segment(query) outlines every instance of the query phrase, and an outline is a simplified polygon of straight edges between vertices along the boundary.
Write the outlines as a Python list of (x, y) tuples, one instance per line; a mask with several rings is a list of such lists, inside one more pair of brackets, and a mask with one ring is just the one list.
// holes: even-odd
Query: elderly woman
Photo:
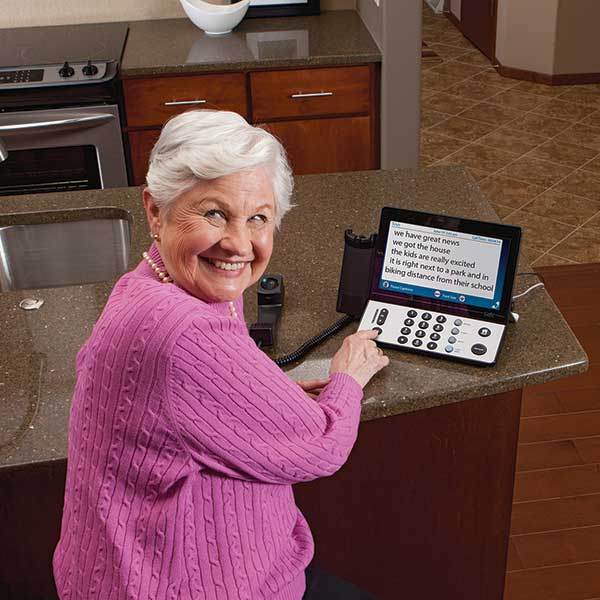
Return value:
[(242, 293), (262, 276), (271, 257), (274, 232), (290, 206), (292, 179), (283, 148), (273, 136), (231, 112), (193, 111), (174, 118), (166, 124), (152, 152), (143, 198), (153, 243), (136, 269), (119, 279), (92, 334), (77, 356), (77, 381), (70, 420), (68, 469), (61, 537), (54, 556), (55, 579), (61, 600), (160, 599), (299, 600), (304, 597), (368, 597), (349, 585), (308, 566), (314, 553), (310, 529), (294, 502), (292, 484), (330, 475), (345, 463), (357, 436), (363, 385), (389, 361), (373, 343), (374, 332), (361, 332), (347, 337), (332, 360), (328, 380), (295, 383), (253, 344), (243, 320)]

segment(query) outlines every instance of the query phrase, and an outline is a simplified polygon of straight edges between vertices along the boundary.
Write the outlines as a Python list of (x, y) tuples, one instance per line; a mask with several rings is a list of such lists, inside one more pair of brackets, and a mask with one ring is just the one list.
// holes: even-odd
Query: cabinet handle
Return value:
[(333, 96), (333, 92), (320, 92), (318, 93), (302, 93), (292, 94), (291, 97), (295, 99), (300, 98), (318, 97)]
[(206, 104), (208, 100), (191, 100), (187, 101), (178, 101), (164, 102), (163, 105), (166, 106), (170, 106), (191, 105), (197, 105)]

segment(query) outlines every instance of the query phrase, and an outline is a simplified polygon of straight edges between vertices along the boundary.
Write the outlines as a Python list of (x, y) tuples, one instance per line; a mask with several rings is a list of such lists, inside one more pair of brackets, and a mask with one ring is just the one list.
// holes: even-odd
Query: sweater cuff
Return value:
[(354, 398), (359, 401), (361, 401), (363, 397), (363, 390), (359, 383), (349, 374), (342, 372), (334, 372), (330, 378), (330, 382), (335, 388), (340, 390), (344, 389), (344, 392), (347, 397)]

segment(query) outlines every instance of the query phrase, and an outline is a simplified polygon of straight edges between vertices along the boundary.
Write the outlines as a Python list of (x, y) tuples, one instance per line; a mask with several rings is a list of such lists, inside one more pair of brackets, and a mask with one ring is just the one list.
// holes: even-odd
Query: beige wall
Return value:
[[(50, 25), (75, 23), (137, 20), (186, 17), (178, 0), (0, 0), (2, 7), (0, 11), (0, 28), (13, 27)], [(355, 9), (356, 0), (321, 0), (321, 10), (350, 9)]]
[(450, 0), (450, 10), (460, 21), (461, 13), (461, 0)]
[(557, 23), (557, 30), (554, 61), (554, 74), (600, 73), (600, 0), (560, 0)]
[[(547, 74), (553, 74), (558, 10), (560, 0), (498, 0), (498, 15), (496, 49), (496, 55), (500, 63), (504, 66)], [(568, 3), (574, 0), (564, 0)], [(589, 0), (594, 3), (599, 0)]]
[(373, 0), (358, 0), (357, 9), (363, 21), (382, 52), (381, 79), (381, 169), (417, 167), (419, 158), (420, 118), (420, 100), (422, 0), (380, 0), (378, 7)]

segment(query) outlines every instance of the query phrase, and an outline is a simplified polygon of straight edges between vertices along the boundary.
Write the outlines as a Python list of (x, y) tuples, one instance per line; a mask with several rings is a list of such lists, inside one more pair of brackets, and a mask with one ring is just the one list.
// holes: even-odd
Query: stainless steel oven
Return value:
[(6, 157), (0, 165), (0, 196), (8, 195), (128, 186), (118, 108), (117, 104), (66, 108), (22, 111), (0, 114), (0, 156)]
[(106, 23), (10, 29), (0, 29), (0, 196), (128, 186), (128, 179), (121, 128), (122, 98), (118, 69), (128, 30), (127, 23)]

